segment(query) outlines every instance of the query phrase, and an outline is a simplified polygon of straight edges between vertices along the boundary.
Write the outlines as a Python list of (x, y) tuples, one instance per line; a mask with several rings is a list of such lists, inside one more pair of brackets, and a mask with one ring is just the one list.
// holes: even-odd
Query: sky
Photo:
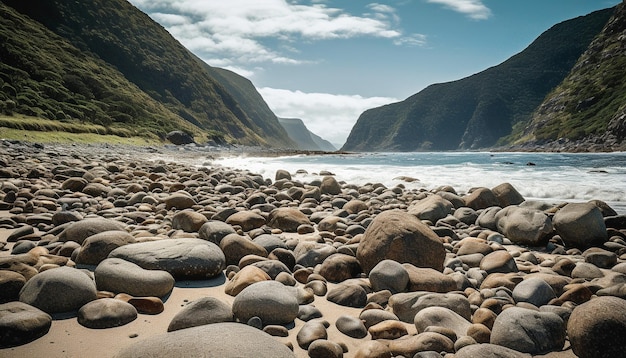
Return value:
[(621, 0), (398, 0), (382, 1), (360, 0), (128, 0), (158, 22), (186, 47), (210, 65), (231, 70), (251, 80), (277, 117), (301, 118), (310, 130), (328, 140), (339, 148), (345, 141), (360, 114), (367, 109), (403, 100), (432, 84), (457, 80), (499, 64), (525, 48), (543, 32), (559, 22), (618, 4)]

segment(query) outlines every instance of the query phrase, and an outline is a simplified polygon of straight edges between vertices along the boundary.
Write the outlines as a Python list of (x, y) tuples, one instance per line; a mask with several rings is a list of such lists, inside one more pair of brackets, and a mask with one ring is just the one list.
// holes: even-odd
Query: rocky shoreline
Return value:
[[(90, 351), (104, 357), (214, 356), (299, 357), (575, 357), (620, 356), (626, 349), (626, 220), (601, 201), (556, 206), (527, 201), (508, 183), (458, 194), (451, 186), (429, 191), (373, 183), (360, 186), (339, 182), (332, 176), (321, 176), (303, 184), (280, 169), (272, 179), (233, 168), (188, 166), (184, 159), (230, 154), (227, 150), (204, 148), (40, 145), (0, 141), (0, 356), (78, 357)], [(231, 154), (240, 154), (243, 148), (233, 148)]]

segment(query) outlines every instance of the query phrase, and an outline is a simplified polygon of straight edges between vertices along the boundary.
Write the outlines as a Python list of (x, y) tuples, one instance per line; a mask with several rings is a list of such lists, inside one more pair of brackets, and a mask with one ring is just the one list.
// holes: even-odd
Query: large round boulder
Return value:
[(211, 242), (219, 245), (223, 238), (230, 234), (236, 234), (236, 232), (232, 226), (224, 222), (215, 220), (210, 220), (202, 225), (199, 230), (199, 234), (200, 238)]
[(445, 257), (445, 250), (442, 242), (437, 234), (413, 215), (397, 210), (383, 211), (369, 225), (362, 238), (357, 251), (357, 257), (364, 271), (368, 273), (380, 262), (386, 259), (394, 260), (403, 263), (409, 263), (419, 267), (427, 267), (442, 271)]
[(577, 356), (582, 358), (595, 357), (614, 357), (623, 356), (626, 351), (626, 309), (626, 300), (620, 298), (607, 296), (592, 299), (576, 307), (573, 311), (567, 323), (567, 329), (568, 335), (573, 351)]
[(520, 352), (535, 354), (546, 353), (554, 350), (558, 350), (562, 349), (565, 342), (566, 332), (565, 324), (561, 317), (554, 313), (550, 312), (540, 312), (525, 308), (517, 307), (513, 307), (503, 310), (495, 320), (491, 334), (490, 343), (507, 347)]
[(569, 203), (562, 208), (554, 215), (553, 222), (557, 233), (568, 247), (587, 248), (593, 246), (601, 247), (603, 243), (608, 240), (606, 227), (602, 213), (598, 207), (590, 203)]
[(202, 297), (186, 305), (174, 316), (169, 325), (167, 331), (169, 332), (209, 324), (227, 322), (233, 322), (233, 316), (232, 309), (230, 305), (213, 297)]
[(28, 343), (46, 334), (49, 330), (51, 326), (52, 320), (51, 316), (37, 308), (22, 302), (16, 301), (0, 304), (0, 348), (5, 348), (12, 347)]
[(59, 234), (59, 241), (65, 242), (68, 241), (73, 241), (82, 244), (85, 239), (93, 235), (106, 231), (125, 230), (124, 224), (116, 221), (103, 218), (89, 218), (78, 221), (72, 223)]
[(552, 221), (546, 214), (541, 211), (533, 209), (515, 206), (508, 206), (501, 210), (496, 215), (496, 219), (498, 231), (502, 233), (513, 242), (517, 244), (535, 246), (539, 246), (546, 243), (548, 235), (552, 233), (553, 229)]
[(427, 220), (434, 223), (452, 213), (454, 208), (451, 202), (438, 195), (430, 195), (430, 196), (417, 202), (410, 207), (409, 206), (408, 212), (413, 215), (422, 220)]
[(92, 279), (85, 273), (80, 270), (68, 267), (62, 267), (44, 271), (36, 275), (25, 284), (20, 293), (20, 301), (36, 307), (49, 314), (71, 312), (76, 311), (85, 304), (97, 298), (96, 286)]
[(136, 242), (135, 238), (126, 231), (114, 230), (116, 231), (106, 231), (91, 236), (85, 239), (82, 244), (75, 261), (79, 264), (92, 265), (96, 265), (108, 257), (110, 252), (119, 247)]
[(297, 232), (297, 228), (301, 225), (312, 225), (309, 219), (306, 215), (296, 208), (286, 207), (278, 208), (270, 212), (269, 217), (269, 221), (268, 226), (279, 229), (286, 232)]
[(137, 309), (131, 304), (122, 300), (111, 298), (104, 298), (89, 302), (80, 308), (78, 312), (78, 323), (87, 328), (98, 329), (112, 328), (124, 325), (133, 321), (138, 317)]
[(297, 317), (299, 309), (298, 300), (290, 289), (281, 283), (274, 281), (261, 281), (253, 284), (243, 289), (235, 298), (232, 308), (234, 316), (242, 322), (246, 322), (253, 317), (259, 317), (264, 325), (273, 324), (287, 324), (292, 322)]
[(118, 258), (108, 258), (100, 263), (95, 269), (94, 274), (97, 288), (102, 291), (109, 291), (115, 293), (125, 293), (135, 297), (147, 296), (162, 297), (168, 294), (173, 288), (175, 281), (171, 274), (166, 271), (160, 270), (147, 270), (131, 262)]
[(187, 238), (180, 239), (167, 239), (130, 244), (117, 248), (110, 253), (109, 258), (120, 258), (134, 263), (147, 270), (163, 270), (168, 272), (176, 279), (205, 279), (214, 277), (220, 274), (225, 267), (225, 256), (219, 247), (213, 243), (201, 239)]

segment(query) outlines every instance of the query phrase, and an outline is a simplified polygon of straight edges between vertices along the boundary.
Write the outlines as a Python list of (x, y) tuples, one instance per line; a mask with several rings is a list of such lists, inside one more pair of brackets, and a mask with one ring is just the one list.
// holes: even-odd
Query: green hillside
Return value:
[(112, 131), (121, 128), (141, 134), (162, 136), (171, 129), (181, 129), (201, 137), (221, 137), (233, 143), (270, 146), (292, 145), (274, 117), (271, 124), (260, 126), (250, 118), (254, 113), (245, 112), (224, 85), (210, 75), (203, 65), (159, 25), (125, 0), (64, 1), (60, 0), (25, 1), (21, 0), (3, 0), (0, 6), (2, 12), (0, 45), (3, 112), (34, 116), (51, 120), (82, 121), (101, 125)]
[(603, 30), (580, 58), (570, 73), (561, 84), (549, 94), (533, 115), (531, 123), (523, 129), (519, 128), (511, 137), (515, 144), (541, 145), (552, 142), (568, 142), (586, 139), (587, 144), (601, 144), (606, 147), (617, 146), (626, 138), (626, 51), (626, 38), (624, 34), (626, 30), (626, 7), (623, 3), (618, 6), (614, 15)]
[(405, 151), (471, 149), (494, 146), (501, 137), (509, 135), (515, 123), (525, 123), (547, 94), (565, 78), (580, 56), (607, 22), (614, 10), (606, 9), (557, 24), (542, 34), (524, 50), (501, 64), (469, 77), (457, 81), (432, 85), (403, 101), (366, 111), (359, 118), (342, 149), (358, 151)]

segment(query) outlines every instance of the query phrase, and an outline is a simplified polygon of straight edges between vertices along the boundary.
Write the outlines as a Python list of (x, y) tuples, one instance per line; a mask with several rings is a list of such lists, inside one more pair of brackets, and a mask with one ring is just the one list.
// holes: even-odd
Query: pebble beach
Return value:
[[(461, 192), (449, 185), (430, 190), (370, 183), (359, 185), (338, 181), (331, 172), (308, 173), (306, 183), (284, 169), (267, 178), (241, 169), (210, 165), (215, 156), (239, 154), (230, 152), (184, 151), (171, 147), (130, 147), (99, 145), (44, 145), (15, 141), (0, 141), (0, 357), (409, 357), (623, 357), (626, 350), (626, 217), (601, 201), (555, 203), (527, 200), (509, 183)], [(189, 165), (188, 158), (207, 158), (204, 166)]]

